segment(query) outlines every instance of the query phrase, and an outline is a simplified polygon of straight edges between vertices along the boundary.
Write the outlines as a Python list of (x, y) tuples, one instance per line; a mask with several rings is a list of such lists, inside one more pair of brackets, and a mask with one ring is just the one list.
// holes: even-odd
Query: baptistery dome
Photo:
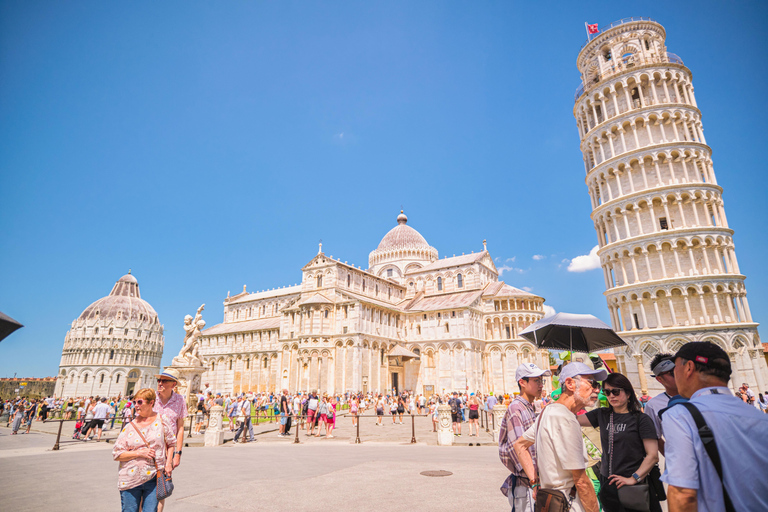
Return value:
[(92, 303), (72, 322), (70, 330), (66, 334), (55, 395), (64, 397), (129, 395), (141, 388), (151, 386), (155, 375), (159, 370), (164, 344), (163, 328), (153, 307), (141, 297), (137, 279), (129, 272), (115, 283), (110, 294)]
[(438, 253), (417, 230), (407, 225), (408, 219), (402, 210), (397, 218), (397, 225), (393, 228), (383, 237), (376, 250), (372, 251), (369, 256), (369, 266), (372, 273), (401, 281), (406, 271), (424, 266), (438, 259)]

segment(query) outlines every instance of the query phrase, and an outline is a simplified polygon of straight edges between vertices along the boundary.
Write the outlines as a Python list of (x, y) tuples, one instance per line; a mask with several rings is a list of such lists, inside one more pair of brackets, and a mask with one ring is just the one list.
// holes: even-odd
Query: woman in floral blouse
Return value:
[[(165, 468), (165, 472), (170, 475), (172, 471), (173, 452), (176, 442), (174, 425), (153, 411), (153, 407), (156, 397), (154, 390), (145, 388), (138, 391), (135, 395), (136, 418), (125, 426), (116, 441), (113, 451), (113, 459), (119, 462), (118, 487), (120, 491), (123, 512), (156, 512), (158, 505), (156, 494), (156, 468)], [(149, 446), (142, 440), (142, 435)]]

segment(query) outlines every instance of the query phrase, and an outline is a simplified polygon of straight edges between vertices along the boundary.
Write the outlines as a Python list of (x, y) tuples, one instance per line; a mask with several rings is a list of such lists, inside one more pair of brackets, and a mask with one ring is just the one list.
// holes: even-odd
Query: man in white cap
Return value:
[(657, 395), (647, 402), (644, 410), (645, 414), (649, 415), (654, 424), (657, 434), (660, 454), (664, 455), (664, 440), (660, 412), (666, 409), (669, 405), (671, 398), (676, 397), (680, 399), (674, 375), (675, 363), (673, 354), (660, 353), (655, 356), (651, 362), (650, 366), (654, 377), (664, 387), (665, 392)]
[[(174, 469), (179, 465), (184, 441), (184, 422), (188, 413), (184, 398), (179, 394), (174, 391), (179, 379), (178, 371), (172, 368), (168, 367), (160, 374), (156, 375), (157, 381), (157, 399), (154, 404), (153, 411), (168, 419), (172, 425), (176, 425), (176, 446), (174, 452), (172, 464)], [(162, 512), (164, 505), (164, 500), (158, 501), (158, 511)]]
[[(533, 403), (540, 397), (544, 386), (544, 376), (551, 376), (551, 371), (543, 370), (533, 363), (526, 363), (518, 366), (516, 373), (516, 377), (520, 390), (520, 395), (512, 400), (507, 410), (500, 426), (499, 441), (499, 456), (502, 462), (511, 473), (500, 489), (507, 497), (513, 512), (533, 512), (534, 506), (531, 487), (512, 445), (534, 423), (536, 415)], [(535, 462), (535, 446), (530, 446), (529, 450)]]
[[(564, 367), (560, 374), (561, 394), (557, 401), (549, 405), (543, 410), (538, 419), (514, 444), (514, 448), (527, 477), (535, 499), (536, 493), (542, 491), (561, 493), (570, 504), (570, 512), (599, 512), (598, 501), (591, 481), (586, 472), (586, 463), (589, 459), (582, 438), (582, 431), (576, 416), (579, 411), (596, 401), (601, 381), (607, 377), (607, 371), (603, 369), (595, 370), (580, 362), (572, 362)], [(528, 449), (536, 443), (537, 467)]]

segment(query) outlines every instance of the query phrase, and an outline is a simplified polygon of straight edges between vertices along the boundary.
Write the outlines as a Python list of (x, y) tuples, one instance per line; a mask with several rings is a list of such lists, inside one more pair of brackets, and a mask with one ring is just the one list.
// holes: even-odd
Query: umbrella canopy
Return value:
[(592, 315), (584, 314), (558, 313), (550, 317), (545, 318), (531, 325), (520, 333), (521, 336), (535, 343), (539, 348), (564, 349), (579, 352), (592, 352), (604, 349), (627, 345), (624, 341), (606, 324)]
[(13, 332), (20, 328), (24, 326), (18, 322), (10, 317), (0, 312), (0, 341), (1, 341)]
[(404, 359), (413, 358), (418, 358), (419, 356), (413, 352), (398, 344), (396, 344), (389, 352), (387, 355), (389, 357), (400, 357)]

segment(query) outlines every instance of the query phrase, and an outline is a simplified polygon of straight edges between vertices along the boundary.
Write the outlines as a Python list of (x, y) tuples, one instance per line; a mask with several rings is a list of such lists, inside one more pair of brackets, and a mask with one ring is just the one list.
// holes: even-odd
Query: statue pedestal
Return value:
[(454, 434), (452, 427), (451, 409), (449, 405), (444, 404), (438, 406), (438, 445), (443, 446), (449, 446), (453, 444), (454, 438)]
[(209, 423), (204, 435), (204, 444), (206, 447), (213, 446), (219, 446), (223, 444), (224, 440), (224, 432), (222, 428), (222, 421), (224, 409), (222, 406), (214, 405), (210, 411)]
[(165, 369), (172, 368), (178, 374), (179, 380), (175, 391), (183, 397), (187, 405), (187, 409), (190, 415), (188, 418), (190, 422), (196, 413), (197, 405), (198, 400), (196, 394), (201, 391), (201, 381), (205, 368), (202, 364), (195, 361), (195, 363), (190, 363), (183, 359), (181, 360), (177, 357), (172, 360), (172, 365)]
[(493, 424), (493, 429), (492, 433), (494, 442), (498, 442), (499, 438), (499, 434), (502, 421), (507, 409), (507, 407), (502, 404), (498, 404), (493, 407), (492, 411), (494, 423)]

